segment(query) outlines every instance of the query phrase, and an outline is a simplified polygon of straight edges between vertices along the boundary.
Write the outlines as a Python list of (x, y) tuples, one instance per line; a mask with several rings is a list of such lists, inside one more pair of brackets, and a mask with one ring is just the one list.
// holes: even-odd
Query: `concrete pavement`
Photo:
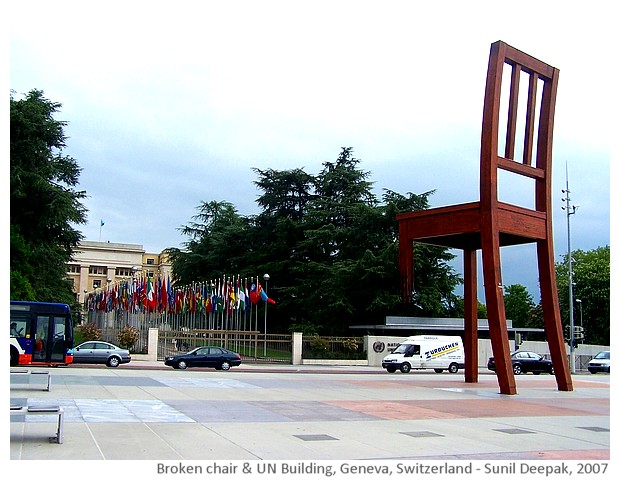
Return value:
[(52, 392), (28, 388), (22, 383), (11, 383), (11, 404), (33, 405), (55, 403), (65, 408), (64, 444), (50, 444), (47, 439), (55, 431), (54, 418), (13, 416), (10, 425), (10, 460), (147, 460), (178, 461), (223, 459), (228, 461), (255, 460), (361, 460), (576, 460), (610, 460), (610, 375), (574, 375), (574, 392), (558, 392), (553, 378), (547, 375), (524, 375), (517, 377), (518, 396), (499, 396), (496, 375), (481, 370), (479, 384), (464, 384), (463, 374), (420, 372), (389, 374), (378, 367), (336, 367), (276, 365), (243, 365), (224, 372), (207, 369), (174, 370), (158, 362), (135, 361), (117, 368), (75, 366), (48, 369), (52, 375)]

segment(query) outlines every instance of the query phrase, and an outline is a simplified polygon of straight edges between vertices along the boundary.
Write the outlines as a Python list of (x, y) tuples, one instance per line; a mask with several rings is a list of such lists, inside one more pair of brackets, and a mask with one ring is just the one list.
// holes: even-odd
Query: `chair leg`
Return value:
[(477, 281), (476, 250), (463, 250), (464, 260), (464, 338), (465, 360), (465, 383), (478, 383), (478, 343), (477, 290)]
[(494, 359), (495, 359), (496, 371), (501, 394), (512, 395), (517, 393), (516, 385), (511, 361), (508, 335), (504, 305), (501, 278), (500, 256), (498, 236), (482, 232), (482, 246), (483, 268), (489, 328)]
[(572, 391), (573, 387), (570, 369), (563, 337), (560, 312), (559, 308), (553, 251), (550, 242), (540, 240), (537, 244), (537, 252), (539, 268), (539, 275), (541, 290), (541, 301), (545, 324), (545, 330), (550, 352), (557, 384), (560, 391)]

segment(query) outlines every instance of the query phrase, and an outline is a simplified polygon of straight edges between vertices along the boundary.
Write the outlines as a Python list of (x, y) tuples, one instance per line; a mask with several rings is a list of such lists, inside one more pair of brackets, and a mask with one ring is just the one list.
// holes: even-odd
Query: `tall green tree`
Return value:
[[(577, 250), (572, 252), (573, 298), (582, 300), (580, 305), (575, 301), (573, 305), (574, 325), (580, 325), (582, 317), (585, 334), (585, 343), (610, 345), (610, 246), (604, 246), (589, 251)], [(562, 321), (565, 327), (570, 325), (568, 253), (556, 265), (556, 272)]]
[(358, 256), (367, 248), (377, 246), (373, 227), (380, 213), (376, 209), (378, 202), (372, 190), (372, 183), (367, 180), (369, 173), (358, 169), (360, 160), (353, 157), (353, 149), (348, 147), (342, 149), (335, 162), (324, 162), (322, 170), (315, 180), (315, 194), (304, 221), (305, 238), (300, 247), (309, 260), (329, 263)]
[(315, 177), (307, 173), (301, 168), (280, 171), (271, 169), (266, 170), (254, 169), (259, 179), (253, 183), (262, 191), (256, 202), (263, 209), (254, 219), (254, 233), (251, 239), (253, 255), (246, 262), (250, 277), (258, 275), (260, 279), (266, 272), (275, 280), (269, 284), (269, 296), (278, 300), (277, 309), (272, 309), (270, 316), (270, 331), (284, 331), (287, 324), (298, 322), (299, 310), (295, 294), (291, 289), (296, 283), (296, 278), (290, 272), (297, 271), (306, 261), (298, 246), (305, 236), (304, 221), (314, 198)]
[(532, 297), (525, 286), (518, 284), (505, 286), (504, 299), (506, 318), (512, 320), (514, 327), (528, 327), (532, 316), (532, 312), (536, 305)]
[[(463, 315), (462, 311), (458, 311), (459, 298), (454, 294), (455, 288), (462, 283), (462, 279), (456, 274), (449, 263), (456, 257), (448, 249), (427, 244), (417, 243), (414, 246), (414, 290), (410, 304), (400, 304), (396, 307), (399, 314), (417, 316), (454, 317)], [(393, 262), (394, 268), (398, 270), (398, 226), (395, 218), (398, 213), (427, 209), (430, 205), (429, 200), (434, 191), (418, 195), (410, 193), (406, 196), (386, 189), (384, 196), (384, 217), (389, 220), (389, 236), (393, 239), (394, 257)], [(399, 286), (399, 273), (395, 269), (393, 279)]]
[(75, 299), (69, 282), (66, 278), (66, 263), (70, 261), (73, 250), (82, 238), (82, 234), (73, 226), (86, 223), (86, 209), (81, 202), (86, 196), (86, 192), (76, 189), (81, 170), (75, 159), (62, 153), (66, 145), (65, 127), (67, 123), (53, 118), (60, 110), (61, 104), (46, 99), (41, 90), (32, 90), (21, 99), (15, 99), (12, 91), (10, 98), (10, 166), (11, 298), (16, 299), (73, 303)]
[[(321, 171), (315, 177), (299, 169), (279, 171), (254, 169), (259, 179), (254, 183), (262, 192), (257, 201), (262, 210), (258, 215), (248, 218), (222, 215), (221, 208), (229, 211), (234, 207), (211, 202), (203, 204), (197, 217), (181, 230), (190, 237), (184, 250), (171, 251), (175, 277), (185, 283), (213, 278), (221, 272), (262, 279), (264, 272), (271, 276), (268, 293), (278, 304), (269, 310), (269, 332), (287, 332), (292, 324), (307, 331), (335, 334), (351, 334), (350, 325), (380, 323), (387, 314), (446, 314), (454, 302), (453, 289), (461, 282), (448, 263), (454, 257), (446, 249), (420, 245), (416, 265), (418, 305), (403, 305), (400, 297), (398, 263), (398, 228), (395, 213), (428, 208), (428, 198), (432, 193), (403, 195), (386, 190), (380, 202), (373, 192), (369, 173), (361, 170), (351, 148), (343, 148), (335, 162), (325, 162)], [(231, 244), (243, 247), (231, 249)]]
[(249, 256), (251, 247), (248, 241), (253, 232), (251, 220), (241, 216), (230, 202), (223, 201), (202, 202), (198, 209), (198, 213), (192, 217), (193, 221), (181, 228), (181, 232), (189, 237), (185, 251), (175, 248), (167, 249), (173, 264), (174, 281), (179, 285), (184, 285), (237, 274), (246, 269), (246, 260)]
[(259, 178), (254, 184), (263, 192), (257, 199), (257, 204), (263, 209), (254, 219), (255, 230), (252, 239), (252, 244), (254, 253), (250, 267), (259, 267), (277, 277), (285, 273), (292, 263), (302, 260), (296, 249), (297, 244), (304, 238), (304, 221), (314, 197), (314, 177), (300, 169), (278, 171), (271, 169), (266, 170), (254, 169)]

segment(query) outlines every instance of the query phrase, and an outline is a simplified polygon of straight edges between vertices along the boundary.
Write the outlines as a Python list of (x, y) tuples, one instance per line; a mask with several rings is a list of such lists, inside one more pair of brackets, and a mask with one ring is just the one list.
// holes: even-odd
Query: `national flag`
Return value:
[(219, 281), (218, 281), (218, 289), (216, 302), (217, 310), (218, 313), (222, 313), (224, 308), (223, 286)]
[(102, 291), (100, 294), (99, 301), (99, 305), (98, 310), (101, 311), (105, 311), (107, 300), (107, 295), (106, 291)]
[(155, 310), (157, 301), (155, 291), (152, 283), (150, 277), (148, 277), (147, 280), (145, 299), (146, 302), (145, 305), (148, 311), (151, 312)]
[(162, 281), (161, 277), (158, 277), (156, 292), (157, 292), (157, 306), (156, 304), (157, 311), (161, 312), (162, 310)]
[(246, 300), (245, 305), (246, 312), (250, 311), (251, 307), (251, 303), (250, 299), (249, 294), (247, 283), (247, 278), (245, 281), (244, 293), (245, 297)]
[(255, 304), (257, 304), (261, 300), (268, 303), (273, 304), (277, 303), (273, 299), (269, 298), (262, 288), (260, 282), (257, 282), (257, 284), (252, 283), (250, 291), (250, 301)]
[(250, 288), (250, 292), (249, 295), (251, 303), (256, 304), (258, 303), (260, 296), (256, 283), (252, 283)]
[(123, 291), (123, 300), (122, 298), (123, 307), (125, 311), (129, 311), (130, 305), (129, 306), (130, 289), (130, 285), (129, 281), (125, 281)]
[(261, 300), (263, 300), (263, 301), (271, 304), (275, 304), (276, 302), (272, 299), (268, 297), (266, 293), (259, 284), (260, 294)]
[(176, 291), (175, 304), (175, 313), (179, 313), (182, 311), (183, 307), (184, 300), (183, 299), (183, 293), (180, 289)]
[(168, 310), (168, 301), (169, 303), (168, 296), (168, 288), (166, 283), (166, 279), (164, 278), (162, 283), (161, 292), (161, 307), (162, 311), (164, 311)]
[(205, 285), (204, 302), (205, 300), (205, 311), (207, 315), (211, 313), (212, 311), (212, 304), (211, 289), (209, 285)]
[(118, 301), (119, 295), (118, 288), (118, 284), (115, 284), (113, 288), (113, 290), (112, 295), (113, 293), (112, 302), (112, 309), (115, 310), (118, 308)]
[(246, 299), (245, 294), (242, 288), (238, 288), (238, 309), (242, 311), (246, 310), (245, 309), (245, 307)]
[(135, 313), (138, 309), (139, 295), (138, 289), (139, 291), (138, 284), (138, 283), (135, 278), (132, 280), (131, 293), (131, 311)]
[(202, 313), (204, 305), (203, 306), (202, 290), (202, 286), (198, 284), (198, 288), (195, 291), (195, 311), (199, 313)]
[(211, 286), (213, 287), (211, 293), (211, 313), (216, 313), (217, 309), (217, 291), (215, 285)]
[(231, 314), (236, 303), (236, 299), (233, 285), (230, 281), (228, 284), (228, 306), (227, 304), (228, 313)]
[(168, 290), (167, 294), (168, 300), (168, 310), (171, 314), (174, 310), (175, 304), (175, 297), (174, 292), (172, 289), (171, 282), (169, 276), (168, 277), (167, 286)]
[(147, 285), (146, 280), (145, 278), (141, 278), (138, 283), (137, 289), (138, 301), (138, 309), (144, 310), (146, 307), (146, 291)]

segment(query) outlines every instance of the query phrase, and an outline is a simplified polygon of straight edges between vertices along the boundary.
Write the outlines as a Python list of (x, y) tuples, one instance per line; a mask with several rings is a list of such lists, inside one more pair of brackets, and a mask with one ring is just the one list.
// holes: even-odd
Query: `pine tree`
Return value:
[(66, 277), (66, 264), (70, 261), (73, 249), (83, 237), (73, 226), (86, 223), (86, 209), (80, 201), (86, 197), (86, 192), (76, 190), (81, 170), (74, 158), (61, 154), (66, 145), (64, 130), (67, 122), (55, 120), (54, 115), (60, 110), (61, 104), (52, 102), (44, 97), (42, 91), (33, 90), (20, 100), (15, 100), (12, 91), (10, 101), (10, 216), (11, 238), (11, 299), (64, 302), (71, 304), (74, 300), (71, 286)]

